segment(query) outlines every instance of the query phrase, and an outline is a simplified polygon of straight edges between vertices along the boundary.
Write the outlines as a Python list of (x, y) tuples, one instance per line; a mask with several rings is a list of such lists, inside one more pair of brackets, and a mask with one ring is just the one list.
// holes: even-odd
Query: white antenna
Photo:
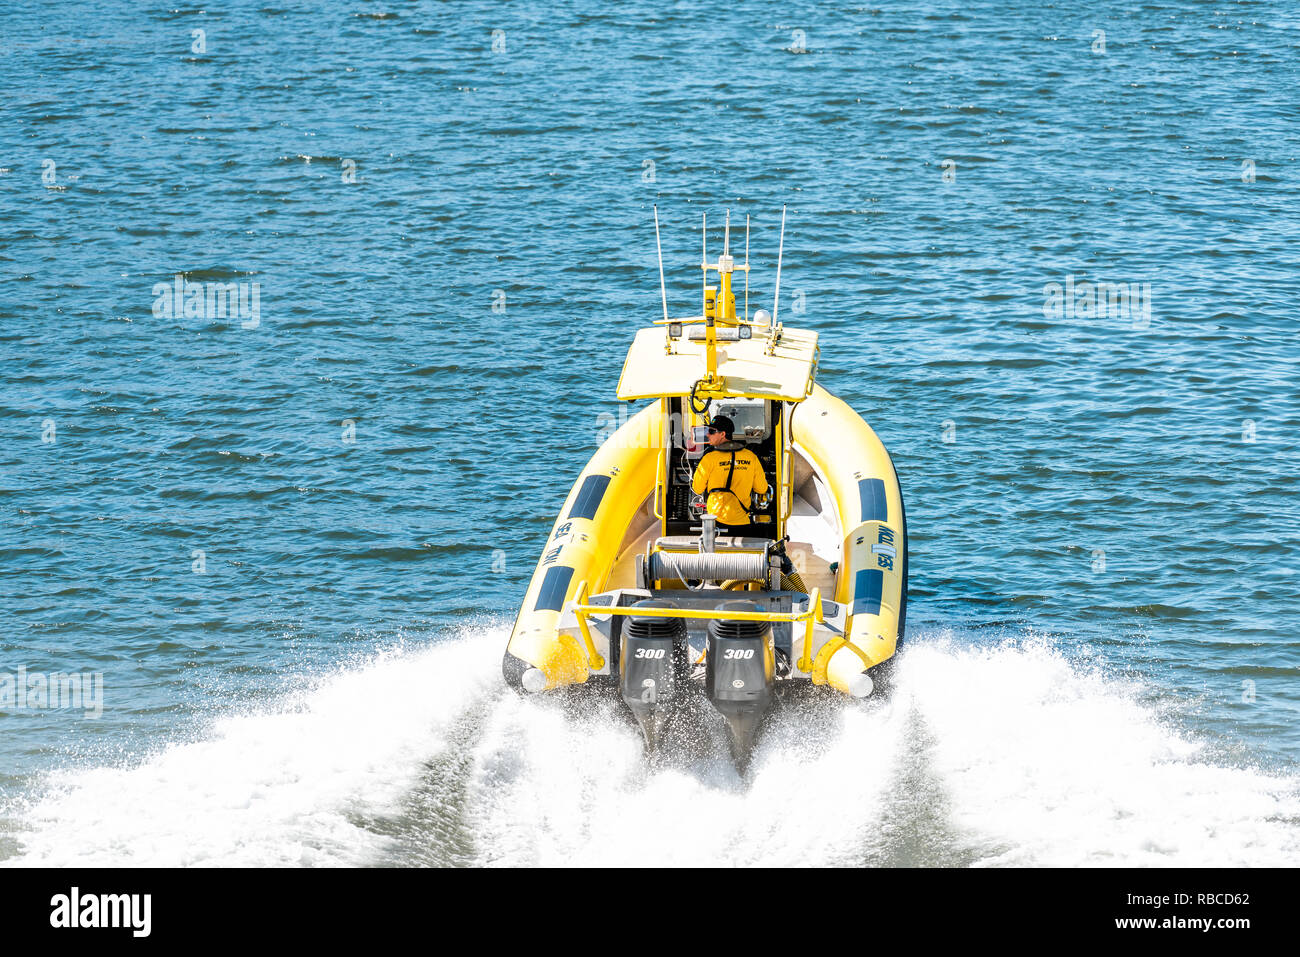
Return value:
[(775, 326), (776, 322), (779, 303), (779, 290), (781, 269), (783, 250), (783, 241), (786, 211), (786, 206), (783, 204), (782, 220), (778, 258), (778, 264), (776, 276), (776, 283), (773, 308), (769, 326)]
[(749, 235), (750, 217), (747, 213), (746, 223), (745, 262), (745, 308), (744, 317), (747, 322), (750, 318), (748, 307), (748, 284), (749, 262)]
[(724, 234), (724, 249), (723, 256), (729, 256), (729, 208), (726, 211), (726, 216)]
[(703, 319), (707, 314), (707, 272), (708, 268), (707, 253), (707, 213), (702, 213), (702, 309), (701, 318)]
[(657, 214), (657, 204), (654, 208), (656, 235), (656, 243), (657, 247), (659, 271), (661, 283), (661, 297), (663, 306), (664, 322), (668, 323), (668, 312), (666, 302), (666, 291), (662, 258), (662, 252), (660, 239), (659, 224)]

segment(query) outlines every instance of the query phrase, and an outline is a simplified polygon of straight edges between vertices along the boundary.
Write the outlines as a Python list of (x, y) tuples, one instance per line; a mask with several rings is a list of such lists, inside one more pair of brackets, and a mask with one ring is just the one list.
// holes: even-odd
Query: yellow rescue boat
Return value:
[[(880, 439), (856, 412), (817, 383), (818, 333), (785, 327), (777, 320), (784, 214), (773, 310), (748, 313), (748, 222), (744, 264), (736, 264), (730, 252), (728, 219), (722, 255), (710, 263), (704, 239), (702, 315), (669, 320), (659, 255), (664, 319), (636, 333), (616, 392), (620, 400), (649, 402), (600, 446), (572, 488), (542, 552), (503, 657), (506, 682), (523, 693), (540, 694), (568, 687), (617, 688), (653, 749), (662, 732), (703, 697), (724, 715), (734, 756), (743, 763), (777, 694), (790, 687), (821, 688), (865, 698), (904, 634), (907, 591), (907, 530), (903, 499), (894, 466)], [(748, 521), (722, 527), (692, 486), (701, 458), (709, 449), (709, 425), (724, 416), (732, 423), (730, 450), (746, 449), (757, 457), (769, 491), (746, 502)], [(731, 277), (745, 272), (744, 316), (738, 319)]]

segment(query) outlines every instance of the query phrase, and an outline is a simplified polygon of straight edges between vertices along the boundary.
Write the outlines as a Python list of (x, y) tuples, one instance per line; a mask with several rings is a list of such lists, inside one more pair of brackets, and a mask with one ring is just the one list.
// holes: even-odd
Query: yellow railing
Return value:
[(814, 685), (826, 684), (826, 671), (831, 655), (841, 647), (849, 647), (869, 668), (872, 663), (864, 653), (843, 636), (838, 636), (827, 642), (814, 662), (811, 653), (814, 624), (826, 623), (819, 587), (810, 592), (807, 610), (802, 612), (744, 612), (681, 608), (653, 608), (629, 606), (617, 607), (591, 604), (587, 581), (583, 580), (579, 584), (572, 600), (565, 608), (576, 615), (592, 671), (599, 671), (606, 665), (596, 648), (587, 619), (591, 614), (632, 616), (654, 618), (683, 618), (805, 624), (803, 654), (797, 665), (800, 670), (811, 675)]

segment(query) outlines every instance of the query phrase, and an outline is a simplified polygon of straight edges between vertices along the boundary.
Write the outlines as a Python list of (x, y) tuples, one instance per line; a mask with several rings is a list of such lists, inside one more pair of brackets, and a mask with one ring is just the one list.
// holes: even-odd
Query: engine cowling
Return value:
[[(647, 747), (653, 750), (669, 719), (682, 703), (686, 691), (688, 647), (685, 619), (629, 615), (621, 631), (619, 663), (619, 686), (621, 696), (637, 720), (646, 738)], [(677, 609), (677, 605), (665, 599), (643, 599), (632, 608)]]
[[(706, 664), (706, 694), (713, 706), (726, 718), (733, 757), (742, 768), (747, 762), (757, 735), (774, 699), (775, 649), (771, 624), (767, 622), (714, 619), (708, 624)], [(719, 611), (744, 612), (759, 611), (758, 605), (747, 601), (732, 601), (719, 606)]]

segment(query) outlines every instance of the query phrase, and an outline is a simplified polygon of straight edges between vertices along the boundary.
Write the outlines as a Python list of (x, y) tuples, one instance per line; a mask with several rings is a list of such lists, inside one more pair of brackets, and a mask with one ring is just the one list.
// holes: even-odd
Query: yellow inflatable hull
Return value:
[[(791, 677), (849, 692), (853, 678), (891, 658), (903, 633), (906, 613), (907, 537), (904, 505), (893, 463), (875, 432), (845, 403), (815, 384), (807, 399), (791, 407), (790, 426), (795, 449), (809, 463), (832, 501), (821, 504), (838, 526), (838, 556), (834, 571), (833, 608), (843, 623), (842, 635), (824, 632), (812, 648), (798, 648), (800, 660), (813, 666), (795, 668)], [(524, 673), (533, 669), (545, 676), (545, 688), (584, 684), (603, 665), (561, 621), (566, 604), (573, 601), (582, 582), (592, 595), (610, 588), (613, 572), (652, 503), (664, 451), (663, 400), (650, 403), (620, 427), (596, 452), (573, 486), (548, 537), (517, 618), (504, 657), (503, 672), (509, 684), (519, 689)]]

